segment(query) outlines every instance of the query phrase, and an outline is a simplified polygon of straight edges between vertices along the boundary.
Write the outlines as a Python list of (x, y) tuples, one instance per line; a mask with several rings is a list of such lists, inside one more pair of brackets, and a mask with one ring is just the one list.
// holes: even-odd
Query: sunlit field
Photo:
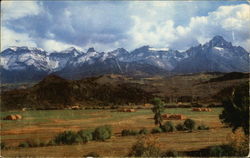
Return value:
[[(5, 156), (82, 156), (90, 152), (95, 152), (102, 156), (126, 156), (128, 153), (137, 136), (128, 136), (122, 137), (120, 132), (124, 129), (140, 129), (145, 127), (149, 130), (155, 127), (153, 117), (153, 112), (149, 109), (139, 109), (135, 112), (118, 112), (115, 110), (61, 110), (39, 111), (25, 111), (1, 112), (1, 117), (11, 114), (20, 114), (23, 116), (23, 120), (11, 121), (3, 120), (1, 123), (1, 136), (2, 142), (5, 142), (9, 149), (2, 150), (2, 155)], [(189, 108), (171, 108), (169, 109), (165, 109), (165, 113), (172, 114), (181, 114), (196, 121), (197, 125), (204, 124), (210, 127), (210, 130), (189, 132), (183, 131), (178, 131), (171, 133), (165, 133), (155, 134), (159, 139), (162, 150), (166, 150), (187, 151), (196, 150), (213, 145), (218, 145), (226, 143), (227, 134), (231, 133), (231, 129), (223, 127), (218, 117), (222, 110), (221, 108), (213, 108), (211, 112), (194, 112)], [(77, 131), (81, 129), (93, 129), (96, 127), (104, 124), (111, 125), (113, 129), (113, 134), (112, 138), (103, 142), (97, 141), (92, 141), (85, 144), (77, 145), (65, 145), (42, 147), (17, 148), (21, 142), (33, 139), (46, 142), (53, 138), (58, 133), (67, 130)], [(174, 125), (182, 121), (180, 120), (173, 120)]]

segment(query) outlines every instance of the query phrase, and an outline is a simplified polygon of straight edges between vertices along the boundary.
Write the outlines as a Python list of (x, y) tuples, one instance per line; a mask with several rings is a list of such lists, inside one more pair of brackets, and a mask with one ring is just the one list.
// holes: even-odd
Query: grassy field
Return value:
[[(9, 114), (19, 114), (23, 116), (23, 120), (13, 121), (1, 120), (1, 140), (7, 144), (7, 146), (11, 146), (14, 148), (2, 150), (1, 156), (82, 156), (90, 152), (95, 152), (103, 156), (126, 156), (133, 143), (136, 141), (136, 136), (130, 136), (122, 137), (120, 133), (122, 129), (140, 129), (144, 127), (150, 130), (154, 127), (153, 112), (149, 109), (141, 109), (134, 113), (118, 112), (110, 110), (62, 110), (40, 111), (25, 111), (1, 112), (1, 118)], [(212, 109), (212, 112), (194, 112), (187, 108), (176, 108), (174, 109), (166, 109), (164, 113), (177, 114), (182, 114), (195, 120), (199, 124), (203, 124), (208, 125), (211, 129), (207, 131), (195, 131), (191, 133), (185, 132), (162, 133), (157, 135), (159, 138), (162, 150), (168, 150), (187, 151), (200, 149), (212, 145), (218, 145), (226, 142), (226, 138), (229, 133), (231, 133), (231, 129), (223, 127), (218, 117), (222, 110), (221, 108), (216, 108)], [(76, 131), (82, 129), (92, 129), (103, 124), (107, 124), (112, 126), (114, 134), (112, 138), (104, 142), (93, 141), (86, 144), (78, 145), (67, 145), (30, 148), (17, 148), (19, 143), (27, 140), (36, 139), (43, 141), (47, 141), (49, 140), (58, 133), (67, 130), (72, 130)], [(172, 121), (176, 124), (181, 121)]]

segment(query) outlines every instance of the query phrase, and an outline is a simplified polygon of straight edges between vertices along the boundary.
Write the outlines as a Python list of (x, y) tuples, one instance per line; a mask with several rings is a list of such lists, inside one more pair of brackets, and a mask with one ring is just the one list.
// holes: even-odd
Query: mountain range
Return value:
[(222, 36), (216, 36), (205, 44), (192, 47), (185, 51), (180, 52), (180, 51), (164, 48), (165, 49), (159, 49), (148, 46), (143, 46), (134, 50), (129, 52), (123, 48), (119, 48), (113, 51), (107, 52), (98, 52), (93, 48), (89, 48), (87, 52), (83, 52), (72, 47), (62, 51), (49, 53), (41, 48), (19, 47), (10, 47), (1, 52), (0, 57), (1, 61), (0, 65), (1, 79), (1, 83), (10, 83), (36, 81), (40, 80), (51, 73), (69, 79), (79, 79), (86, 77), (107, 74), (118, 74), (143, 76), (158, 75), (180, 74), (206, 72), (249, 72), (249, 53), (243, 48), (239, 46), (233, 46), (231, 42), (226, 41)]

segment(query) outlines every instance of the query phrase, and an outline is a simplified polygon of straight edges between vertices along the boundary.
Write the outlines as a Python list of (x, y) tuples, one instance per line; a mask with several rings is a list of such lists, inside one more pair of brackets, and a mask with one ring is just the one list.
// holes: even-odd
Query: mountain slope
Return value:
[(80, 79), (83, 77), (93, 76), (105, 74), (120, 74), (138, 76), (142, 76), (163, 75), (181, 73), (179, 74), (206, 72), (249, 72), (249, 53), (243, 48), (239, 46), (233, 46), (232, 43), (226, 41), (220, 36), (215, 36), (214, 38), (205, 44), (192, 47), (186, 51), (181, 52), (167, 48), (155, 48), (148, 46), (141, 47), (129, 52), (123, 48), (119, 48), (113, 51), (107, 52), (98, 52), (93, 48), (89, 48), (87, 52), (85, 53), (74, 48), (70, 48), (62, 51), (49, 53), (39, 48), (19, 47), (11, 47), (3, 51), (0, 55), (1, 61), (0, 65), (1, 79), (1, 83), (25, 82), (38, 81), (49, 74), (54, 74), (71, 79)]
[(69, 106), (77, 104), (92, 105), (109, 105), (107, 104), (122, 105), (132, 103), (138, 104), (143, 102), (148, 101), (153, 97), (150, 93), (145, 91), (141, 89), (139, 85), (134, 83), (127, 83), (119, 82), (115, 85), (113, 82), (105, 83), (100, 82), (102, 76), (98, 77), (87, 78), (82, 80), (77, 80), (73, 81), (64, 79), (60, 77), (53, 75), (49, 75), (37, 84), (30, 88), (19, 90), (6, 91), (1, 94), (1, 103), (2, 109), (20, 109), (23, 107), (35, 109), (60, 109), (65, 108)]
[(50, 69), (48, 62), (49, 62), (47, 58), (47, 52), (43, 50), (38, 48), (18, 47), (10, 47), (2, 52), (0, 55), (1, 63), (0, 68), (1, 78), (1, 82), (23, 82), (36, 81), (41, 79), (47, 75), (49, 73)]
[(235, 71), (240, 72), (248, 72), (249, 70), (249, 53), (241, 47), (231, 46), (233, 45), (229, 42), (225, 41), (221, 36), (215, 36), (212, 40), (205, 44), (190, 48), (190, 49), (185, 52), (186, 53), (187, 53), (189, 57), (179, 62), (177, 66), (173, 69), (173, 72), (184, 73), (210, 72), (231, 72)]

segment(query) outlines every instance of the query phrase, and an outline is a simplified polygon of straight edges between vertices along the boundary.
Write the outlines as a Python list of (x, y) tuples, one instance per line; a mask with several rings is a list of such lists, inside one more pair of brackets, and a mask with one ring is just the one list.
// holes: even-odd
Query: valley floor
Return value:
[[(153, 112), (149, 109), (141, 109), (136, 112), (118, 112), (115, 110), (57, 110), (45, 111), (1, 112), (1, 116), (5, 116), (9, 114), (19, 114), (23, 116), (23, 120), (13, 121), (9, 121), (5, 120), (1, 121), (1, 140), (6, 143), (7, 146), (11, 146), (13, 148), (1, 150), (1, 156), (47, 156), (51, 157), (74, 156), (82, 156), (94, 151), (101, 156), (126, 156), (136, 140), (136, 136), (126, 136), (122, 137), (120, 133), (123, 129), (140, 129), (144, 127), (150, 130), (154, 127)], [(204, 131), (185, 132), (181, 131), (170, 133), (165, 133), (155, 134), (159, 139), (163, 151), (169, 150), (186, 151), (196, 150), (213, 145), (218, 145), (226, 143), (228, 134), (231, 134), (231, 129), (223, 127), (218, 117), (222, 110), (222, 108), (213, 108), (211, 112), (194, 112), (187, 108), (174, 108), (172, 109), (166, 109), (164, 113), (177, 114), (182, 114), (194, 120), (199, 124), (204, 124), (210, 127), (210, 130)], [(18, 148), (19, 143), (27, 140), (38, 139), (41, 141), (47, 141), (60, 132), (67, 130), (93, 129), (98, 126), (106, 124), (111, 125), (113, 129), (113, 134), (112, 138), (104, 142), (92, 141), (86, 144), (76, 145), (68, 145), (26, 148)], [(182, 121), (173, 121), (175, 125)]]

